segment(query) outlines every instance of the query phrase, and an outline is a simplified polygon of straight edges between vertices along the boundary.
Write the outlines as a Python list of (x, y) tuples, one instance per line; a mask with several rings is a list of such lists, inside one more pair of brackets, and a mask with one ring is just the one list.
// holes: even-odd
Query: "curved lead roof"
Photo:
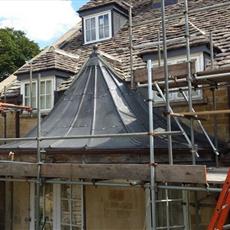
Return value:
[[(75, 79), (71, 86), (60, 99), (54, 108), (42, 122), (41, 128), (42, 132), (42, 137), (83, 135), (106, 134), (130, 133), (137, 132), (148, 132), (148, 107), (143, 98), (134, 91), (128, 88), (126, 84), (117, 77), (110, 65), (103, 60), (99, 54), (93, 52), (81, 71)], [(87, 150), (136, 149), (147, 149), (149, 146), (149, 136), (144, 137), (130, 137), (90, 139), (49, 140), (41, 141), (41, 147), (45, 149), (59, 150), (57, 149)], [(2, 149), (19, 149), (23, 150), (30, 149), (36, 149), (36, 141), (18, 141), (0, 147)], [(160, 109), (154, 108), (154, 129), (166, 129), (166, 121)], [(177, 136), (173, 138), (173, 147), (179, 149), (188, 148), (183, 136)], [(167, 149), (167, 137), (155, 137), (155, 148)], [(31, 137), (35, 137), (37, 132), (36, 127), (26, 136)], [(172, 130), (178, 130), (178, 128), (173, 122)]]

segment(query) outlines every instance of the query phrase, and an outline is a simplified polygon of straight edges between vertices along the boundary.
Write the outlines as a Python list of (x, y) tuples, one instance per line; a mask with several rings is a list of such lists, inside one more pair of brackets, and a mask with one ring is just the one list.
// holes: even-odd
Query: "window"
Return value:
[[(47, 185), (43, 187), (42, 194), (42, 196), (40, 196), (40, 214), (42, 225), (45, 230), (49, 230), (53, 229), (53, 191), (52, 186), (51, 184), (47, 184)], [(35, 197), (36, 199), (36, 194)], [(35, 221), (36, 223), (36, 218)]]
[(86, 44), (89, 43), (95, 42), (111, 38), (112, 34), (111, 25), (111, 12), (106, 12), (108, 13), (104, 13), (84, 18), (84, 26), (85, 42)]
[(99, 16), (99, 39), (101, 39), (108, 38), (110, 34), (109, 33), (109, 15), (107, 14), (105, 15), (103, 15)]
[[(205, 70), (204, 69), (204, 62), (203, 53), (199, 53), (197, 54), (193, 54), (191, 57), (192, 60), (195, 60), (195, 66), (196, 72)], [(184, 102), (185, 100), (183, 95), (178, 91), (179, 92), (173, 92), (169, 93), (169, 100), (172, 102)], [(177, 56), (179, 57), (175, 57), (168, 60), (168, 63), (169, 65), (178, 64), (182, 63), (186, 61), (186, 57), (184, 56)], [(200, 89), (192, 90), (192, 91), (192, 96), (193, 100), (201, 100), (203, 97), (203, 91)], [(160, 96), (157, 91), (153, 91), (154, 99), (155, 104), (160, 104), (164, 102), (164, 101)], [(159, 67), (158, 66), (157, 61), (153, 63), (153, 68)], [(186, 90), (184, 90), (185, 95), (188, 96), (188, 91)], [(160, 62), (163, 63), (163, 62), (164, 61)]]
[(41, 87), (40, 92), (41, 90), (40, 94), (41, 110), (47, 109), (51, 109), (52, 107), (52, 93), (53, 95), (52, 88), (52, 82), (51, 80), (47, 80), (45, 81), (41, 81)]
[[(24, 103), (26, 106), (30, 106), (31, 104), (30, 88), (30, 83), (25, 83), (24, 99)], [(32, 84), (32, 107), (35, 108), (36, 106), (36, 84), (34, 81)]]
[[(40, 197), (40, 201), (39, 216), (41, 224), (42, 225), (44, 230), (51, 230), (54, 228), (53, 224), (54, 208), (53, 203), (54, 199), (53, 188), (51, 184), (46, 184), (46, 185), (42, 187), (42, 189)], [(34, 183), (30, 183), (30, 224), (29, 228), (30, 230), (34, 230), (35, 229), (36, 221), (37, 221), (35, 215), (35, 204), (37, 196), (36, 192), (35, 185)]]
[[(168, 201), (169, 215), (169, 226), (176, 226), (178, 227), (175, 229), (183, 229), (185, 217), (184, 218), (183, 205), (187, 204), (185, 199), (183, 199), (183, 193), (182, 191), (170, 190), (171, 191), (167, 191), (168, 195), (169, 203)], [(166, 229), (167, 224), (166, 213), (167, 208), (166, 195), (166, 190), (163, 190), (159, 189), (156, 194), (157, 198), (158, 201), (156, 205), (158, 212), (156, 217), (157, 227), (164, 229)], [(172, 229), (171, 227), (169, 228)]]
[(86, 31), (86, 42), (95, 41), (96, 39), (96, 18), (92, 18), (88, 19), (84, 22), (86, 22), (85, 29), (86, 27), (85, 33)]
[[(82, 189), (83, 189), (81, 185), (72, 185), (62, 184), (64, 185), (56, 184), (53, 185), (49, 184), (44, 184), (42, 188), (40, 199), (40, 218), (41, 224), (44, 230), (78, 230), (82, 229), (82, 210), (83, 206), (82, 195)], [(36, 191), (35, 187), (35, 183), (30, 183), (30, 220), (31, 218), (30, 225), (30, 230), (34, 230), (36, 222), (35, 211)]]
[[(44, 79), (46, 80), (41, 80), (40, 87), (40, 105), (41, 111), (44, 111), (52, 109), (53, 105), (53, 100), (54, 100), (53, 96), (54, 92), (54, 80), (52, 79)], [(30, 89), (31, 87), (29, 82), (25, 82), (22, 86), (23, 102), (25, 106), (31, 106), (31, 100)], [(32, 84), (32, 108), (36, 108), (37, 106), (37, 83), (35, 80)]]
[(66, 230), (77, 230), (81, 229), (81, 187), (76, 185), (62, 185), (61, 190), (61, 229)]
[[(169, 100), (172, 102), (178, 102), (183, 101), (181, 102), (185, 101), (185, 99), (183, 95), (178, 91), (179, 92), (173, 92), (169, 93)], [(198, 89), (194, 90), (193, 88), (192, 92), (192, 96), (193, 100), (198, 100), (203, 98), (203, 94), (201, 89)], [(164, 101), (160, 96), (157, 91), (153, 91), (154, 98), (154, 102), (157, 103), (163, 103)], [(188, 91), (189, 90), (185, 89), (184, 90), (185, 95), (188, 96)], [(183, 91), (183, 88), (181, 88), (182, 89)]]

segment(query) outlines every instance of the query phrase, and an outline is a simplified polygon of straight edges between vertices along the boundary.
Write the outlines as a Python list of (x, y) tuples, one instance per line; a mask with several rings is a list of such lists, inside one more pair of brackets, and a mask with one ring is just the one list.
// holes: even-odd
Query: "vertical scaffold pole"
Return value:
[[(187, 66), (188, 72), (187, 76), (188, 88), (188, 96), (189, 112), (192, 112), (193, 107), (192, 96), (192, 83), (191, 64), (191, 58), (190, 41), (190, 37), (189, 32), (190, 34), (189, 27), (189, 22), (188, 5), (188, 1), (186, 0), (184, 0), (185, 10), (184, 8), (185, 24), (185, 30), (186, 46)], [(194, 131), (194, 126), (193, 119), (190, 119), (190, 125), (191, 141), (192, 164), (196, 164), (196, 152), (195, 148)]]
[[(214, 141), (215, 145), (216, 153), (218, 152), (218, 128), (217, 117), (215, 114), (213, 117), (213, 127)], [(216, 88), (214, 87), (212, 88), (211, 89), (212, 94), (213, 110), (215, 111), (217, 110), (216, 95)], [(218, 155), (220, 154), (216, 154), (215, 158), (216, 162), (216, 167), (219, 167), (219, 157)]]
[(161, 40), (160, 35), (160, 29), (157, 34), (158, 38), (158, 65), (160, 68), (161, 64), (161, 46), (160, 41), (161, 43), (160, 38)]
[(36, 191), (35, 211), (36, 219), (36, 224), (35, 228), (36, 230), (40, 230), (40, 202), (41, 184), (40, 176), (41, 166), (41, 161), (40, 146), (41, 128), (41, 120), (40, 101), (40, 80), (41, 76), (42, 75), (38, 74), (37, 85), (37, 166), (38, 164), (37, 172)]
[[(167, 121), (167, 131), (170, 132), (171, 132), (171, 121), (170, 108), (169, 89), (169, 78), (168, 65), (167, 46), (167, 36), (166, 31), (165, 12), (165, 0), (162, 0), (161, 3), (161, 14), (162, 26), (163, 44), (163, 48), (164, 68), (165, 88), (166, 105)], [(169, 230), (170, 228), (170, 220), (169, 201), (168, 203), (169, 197), (168, 191), (167, 188), (165, 192), (166, 200), (166, 219), (167, 229)], [(169, 164), (172, 165), (173, 165), (173, 161), (172, 142), (172, 137), (170, 134), (168, 137), (168, 148)]]
[[(218, 129), (217, 118), (216, 114), (213, 118), (213, 130), (215, 143), (215, 147), (218, 151)], [(211, 69), (214, 69), (214, 47), (213, 38), (213, 34), (214, 33), (210, 32), (210, 48), (211, 64)], [(212, 93), (213, 103), (213, 110), (215, 110), (217, 109), (216, 100), (216, 88), (218, 87), (213, 86), (211, 89)], [(217, 154), (216, 157), (216, 167), (219, 167), (219, 158)]]
[(151, 222), (152, 230), (155, 230), (156, 228), (156, 208), (155, 185), (155, 169), (154, 165), (155, 165), (154, 146), (154, 138), (152, 134), (154, 130), (153, 121), (153, 100), (152, 81), (152, 61), (150, 60), (147, 61), (148, 79), (148, 97), (149, 117), (149, 129), (150, 137), (149, 135), (150, 143), (150, 193), (151, 213)]
[[(85, 230), (85, 226), (86, 228), (85, 223), (85, 188), (83, 184), (81, 186), (80, 184), (81, 190), (81, 230)], [(83, 182), (83, 180), (80, 181)]]
[(130, 54), (130, 71), (131, 85), (131, 89), (134, 89), (134, 83), (133, 68), (133, 29), (132, 14), (132, 7), (133, 6), (129, 5), (129, 38)]
[(211, 64), (211, 69), (215, 68), (214, 67), (214, 48), (213, 39), (213, 35), (211, 31), (210, 34), (210, 38), (209, 36), (210, 40), (210, 50)]
[[(188, 91), (188, 100), (189, 112), (191, 112), (193, 111), (192, 92), (192, 82), (191, 63), (191, 59), (190, 40), (189, 19), (189, 15), (188, 0), (184, 0), (184, 8), (185, 28), (185, 32), (186, 46), (187, 66), (188, 74), (187, 72)], [(195, 147), (194, 130), (194, 121), (191, 117), (190, 122), (190, 128), (191, 142), (191, 146), (192, 164), (195, 165), (196, 163), (196, 151)], [(198, 229), (199, 224), (198, 217), (198, 210), (196, 206), (196, 228)], [(197, 200), (197, 194), (195, 191), (195, 203)], [(189, 208), (188, 206), (187, 210), (189, 211)], [(186, 214), (189, 215), (189, 212)], [(189, 226), (186, 227), (189, 229)], [(187, 195), (189, 194), (184, 194)]]
[(32, 68), (32, 62), (29, 63), (30, 67), (30, 107), (33, 108), (32, 102), (32, 98), (33, 94), (32, 95), (33, 85), (32, 87), (33, 81), (32, 83), (33, 80), (32, 73), (33, 75), (32, 71), (33, 73)]
[(189, 195), (187, 191), (182, 191), (183, 206), (183, 210), (184, 224), (185, 227), (184, 230), (189, 230), (190, 228), (190, 224), (189, 217), (188, 212), (189, 214), (189, 198), (188, 194)]
[[(167, 37), (166, 32), (165, 13), (165, 0), (162, 0), (161, 3), (162, 26), (163, 40), (163, 47), (164, 65), (164, 69), (165, 85), (166, 103), (167, 121), (167, 131), (170, 132), (171, 132), (171, 120), (170, 109), (169, 90), (169, 80), (168, 65), (167, 46), (167, 41), (166, 43)], [(168, 137), (168, 145), (169, 163), (172, 164), (173, 164), (172, 144), (172, 137), (170, 134)]]
[[(2, 115), (3, 114), (4, 121), (4, 125), (3, 134), (4, 138), (7, 138), (7, 116), (6, 112), (3, 111)], [(6, 96), (6, 86), (4, 86), (4, 103), (8, 102), (7, 101)], [(6, 142), (3, 143), (6, 144)]]

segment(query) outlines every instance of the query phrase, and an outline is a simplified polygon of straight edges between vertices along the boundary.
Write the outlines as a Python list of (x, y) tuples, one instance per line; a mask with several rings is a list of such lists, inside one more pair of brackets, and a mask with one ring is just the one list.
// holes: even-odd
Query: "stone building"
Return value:
[[(125, 2), (118, 0), (91, 0), (78, 11), (82, 21), (68, 32), (54, 44), (47, 48), (19, 69), (11, 76), (0, 84), (3, 101), (26, 106), (32, 106), (33, 113), (20, 111), (3, 113), (0, 125), (0, 136), (5, 137), (28, 137), (30, 141), (18, 140), (0, 146), (0, 159), (3, 161), (0, 192), (4, 198), (0, 203), (0, 219), (1, 229), (34, 229), (38, 221), (46, 229), (72, 229), (103, 230), (150, 229), (150, 196), (148, 187), (149, 151), (149, 136), (132, 136), (126, 135), (141, 132), (148, 132), (147, 81), (146, 61), (151, 59), (153, 78), (164, 91), (164, 69), (160, 1), (146, 0), (130, 0)], [(209, 111), (213, 110), (224, 111), (215, 116), (209, 114), (201, 121), (210, 135), (211, 140), (221, 154), (218, 161), (221, 166), (229, 166), (229, 93), (228, 80), (230, 72), (229, 64), (230, 56), (230, 6), (227, 0), (189, 0), (189, 18), (192, 84), (193, 88), (193, 104), (195, 111)], [(168, 224), (178, 229), (206, 229), (211, 217), (218, 193), (209, 194), (202, 192), (158, 189), (156, 206), (157, 226), (164, 230)], [(188, 110), (188, 106), (179, 89), (186, 91), (187, 66), (184, 11), (184, 0), (166, 0), (166, 23), (168, 58), (170, 81), (170, 104), (174, 112), (181, 115)], [(195, 120), (195, 138), (197, 155), (196, 162), (209, 167), (214, 167), (216, 163), (215, 152)], [(192, 164), (191, 147), (184, 135), (172, 137), (174, 164)], [(167, 130), (167, 122), (164, 100), (153, 86), (154, 101), (153, 112), (154, 132), (163, 132)], [(156, 162), (160, 164), (168, 164), (168, 140), (166, 136), (156, 136), (155, 141), (155, 152)], [(40, 137), (51, 139), (39, 141), (41, 164), (36, 164), (38, 148), (37, 131), (37, 109), (39, 100), (42, 120)], [(226, 175), (226, 169), (222, 168), (214, 171), (222, 176), (217, 182), (216, 177), (209, 180), (210, 185), (219, 187)], [(189, 120), (178, 117), (184, 131), (190, 139)], [(173, 117), (171, 125), (173, 131), (181, 131)], [(36, 179), (39, 166), (41, 170), (40, 188)], [(160, 181), (160, 186), (165, 182), (178, 186), (179, 181)], [(77, 140), (71, 139), (71, 135), (88, 135)], [(70, 139), (56, 140), (51, 138), (59, 136), (70, 137)], [(92, 138), (88, 136), (108, 134), (108, 137)], [(119, 139), (112, 134), (127, 134)], [(37, 94), (40, 77), (40, 100)], [(182, 184), (189, 186), (194, 183), (184, 181)], [(202, 177), (202, 172), (197, 176), (196, 183)], [(132, 18), (132, 26), (130, 26), (130, 14)], [(128, 3), (133, 6), (131, 12)], [(37, 201), (39, 191), (39, 207)], [(165, 200), (166, 195), (170, 200)]]

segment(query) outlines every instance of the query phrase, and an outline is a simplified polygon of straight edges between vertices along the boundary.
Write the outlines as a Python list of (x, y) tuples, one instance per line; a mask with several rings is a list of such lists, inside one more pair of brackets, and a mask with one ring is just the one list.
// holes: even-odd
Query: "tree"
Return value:
[(15, 30), (11, 28), (1, 28), (0, 31), (0, 81), (4, 80), (7, 77), (15, 71), (20, 67), (28, 60), (29, 60), (40, 52), (39, 46), (34, 42), (30, 40), (26, 37), (24, 32), (19, 30)]

